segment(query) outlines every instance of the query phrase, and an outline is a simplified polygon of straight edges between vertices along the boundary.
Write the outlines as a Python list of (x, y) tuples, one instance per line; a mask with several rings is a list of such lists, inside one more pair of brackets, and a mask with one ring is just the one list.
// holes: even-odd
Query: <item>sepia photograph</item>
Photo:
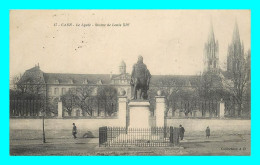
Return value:
[(9, 21), (10, 25), (9, 118), (9, 156), (251, 156), (251, 10), (10, 10)]

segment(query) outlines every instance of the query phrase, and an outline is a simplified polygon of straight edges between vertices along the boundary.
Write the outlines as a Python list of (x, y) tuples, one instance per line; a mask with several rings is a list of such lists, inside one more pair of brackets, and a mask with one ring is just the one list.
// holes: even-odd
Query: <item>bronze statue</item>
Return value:
[[(149, 85), (151, 77), (151, 75), (145, 64), (143, 62), (143, 57), (141, 56), (138, 57), (138, 61), (137, 63), (133, 65), (133, 69), (132, 71), (130, 84), (133, 90), (132, 90), (134, 94), (132, 98), (133, 99), (142, 99), (147, 100), (148, 98), (147, 92), (149, 89)], [(139, 97), (137, 97), (137, 93), (138, 91), (140, 92)]]

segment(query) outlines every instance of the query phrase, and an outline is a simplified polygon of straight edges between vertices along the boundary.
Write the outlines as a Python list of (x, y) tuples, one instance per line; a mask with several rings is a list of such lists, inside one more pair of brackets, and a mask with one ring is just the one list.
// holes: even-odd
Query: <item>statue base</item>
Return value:
[(133, 100), (128, 104), (129, 108), (129, 127), (127, 128), (150, 128), (149, 120), (150, 116), (150, 104), (148, 100)]

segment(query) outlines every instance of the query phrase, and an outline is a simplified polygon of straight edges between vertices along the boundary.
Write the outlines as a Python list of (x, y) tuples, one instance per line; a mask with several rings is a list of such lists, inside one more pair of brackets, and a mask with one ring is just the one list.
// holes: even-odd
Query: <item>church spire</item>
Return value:
[(215, 37), (214, 33), (212, 20), (210, 20), (210, 30), (209, 31), (208, 42), (215, 42)]
[(232, 42), (235, 43), (239, 43), (240, 45), (240, 37), (238, 25), (237, 21), (235, 21), (235, 24), (233, 32)]
[(227, 70), (231, 72), (236, 71), (238, 66), (240, 65), (239, 62), (242, 58), (243, 60), (244, 52), (244, 46), (242, 41), (241, 43), (240, 37), (238, 25), (237, 20), (235, 22), (233, 33), (232, 39), (231, 43), (228, 48), (227, 63)]
[(119, 73), (122, 74), (126, 74), (126, 65), (124, 61), (122, 60), (119, 66)]
[(216, 73), (218, 73), (219, 65), (219, 60), (218, 53), (219, 47), (218, 42), (219, 41), (215, 40), (215, 37), (213, 28), (213, 24), (211, 20), (210, 21), (210, 26), (209, 31), (208, 40), (205, 44), (204, 49), (204, 72), (208, 72), (208, 71)]

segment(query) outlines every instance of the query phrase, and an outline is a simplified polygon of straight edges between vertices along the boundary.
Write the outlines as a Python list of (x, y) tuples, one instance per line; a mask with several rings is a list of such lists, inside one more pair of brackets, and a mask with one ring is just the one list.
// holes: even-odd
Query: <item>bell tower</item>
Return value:
[(217, 40), (215, 40), (215, 36), (214, 34), (212, 22), (211, 22), (209, 34), (207, 42), (205, 43), (204, 50), (204, 72), (209, 72), (218, 73), (219, 71), (219, 45)]
[(119, 74), (126, 74), (126, 65), (124, 61), (122, 61), (119, 66)]

